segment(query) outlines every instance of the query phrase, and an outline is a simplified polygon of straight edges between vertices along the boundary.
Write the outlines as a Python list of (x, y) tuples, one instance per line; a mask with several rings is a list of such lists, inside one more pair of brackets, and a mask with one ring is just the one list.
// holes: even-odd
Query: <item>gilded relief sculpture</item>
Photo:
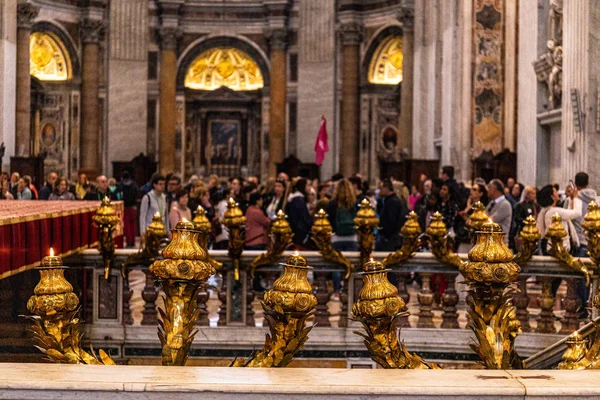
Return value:
[(358, 246), (360, 254), (360, 262), (362, 266), (368, 261), (375, 246), (375, 230), (379, 225), (379, 220), (373, 207), (368, 199), (363, 199), (354, 221), (358, 236)]
[(329, 261), (346, 266), (346, 272), (345, 279), (349, 278), (354, 266), (342, 253), (334, 249), (331, 243), (331, 238), (333, 234), (333, 230), (331, 225), (324, 210), (322, 209), (316, 214), (311, 231), (311, 236), (322, 256), (327, 261)]
[(482, 203), (478, 201), (472, 206), (473, 212), (469, 217), (466, 223), (466, 227), (469, 233), (472, 245), (476, 243), (477, 237), (476, 232), (480, 230), (484, 223), (489, 222), (489, 217), (485, 211), (485, 207)]
[(389, 254), (383, 261), (383, 265), (386, 266), (400, 264), (409, 259), (419, 249), (421, 242), (420, 240), (421, 230), (418, 220), (418, 215), (413, 211), (410, 212), (407, 220), (401, 230), (403, 241), (402, 247), (394, 252)]
[(173, 366), (184, 366), (187, 360), (191, 344), (197, 331), (194, 327), (199, 315), (198, 294), (201, 286), (211, 276), (216, 273), (214, 267), (208, 262), (207, 251), (199, 246), (199, 233), (192, 222), (184, 221), (178, 223), (172, 234), (172, 240), (162, 252), (163, 259), (155, 261), (149, 269), (157, 278), (164, 292), (164, 309), (159, 308), (160, 316), (158, 334), (162, 348), (162, 365)]
[(439, 212), (435, 212), (426, 231), (429, 241), (431, 251), (435, 258), (444, 264), (459, 268), (462, 264), (462, 260), (453, 250), (447, 241), (448, 233), (442, 216)]
[(286, 216), (282, 210), (279, 210), (275, 219), (271, 223), (268, 231), (269, 241), (266, 253), (261, 254), (254, 259), (251, 264), (251, 276), (254, 277), (254, 272), (256, 268), (263, 265), (272, 264), (278, 261), (285, 249), (291, 245), (292, 241), (293, 233)]
[(408, 352), (403, 342), (399, 343), (395, 320), (406, 313), (400, 313), (406, 304), (398, 295), (398, 289), (390, 283), (387, 277), (388, 269), (380, 262), (369, 260), (363, 267), (362, 277), (364, 285), (359, 294), (358, 300), (353, 304), (352, 311), (354, 318), (362, 323), (365, 333), (357, 331), (353, 332), (364, 338), (364, 343), (370, 353), (373, 360), (382, 367), (388, 369), (441, 369), (435, 364), (426, 362), (419, 356)]
[[(113, 239), (113, 233), (120, 221), (114, 209), (111, 205), (109, 197), (105, 197), (102, 201), (100, 206), (93, 218), (93, 222), (98, 229), (99, 237), (99, 251), (102, 256), (104, 264), (104, 277), (107, 281), (110, 276), (112, 263), (115, 249), (115, 245)], [(123, 263), (121, 273), (122, 277), (125, 278), (125, 268)]]
[(265, 293), (262, 305), (271, 335), (267, 334), (263, 349), (247, 360), (241, 358), (234, 361), (232, 367), (285, 367), (291, 362), (294, 356), (303, 346), (308, 339), (308, 334), (313, 326), (305, 327), (306, 320), (312, 315), (317, 304), (317, 299), (313, 294), (313, 290), (307, 278), (307, 274), (311, 267), (307, 265), (306, 259), (297, 253), (289, 256), (283, 266), (283, 273), (275, 282), (273, 288)]
[(531, 259), (534, 254), (538, 249), (538, 245), (541, 235), (537, 227), (535, 218), (532, 216), (528, 216), (524, 222), (524, 226), (519, 235), (521, 245), (521, 249), (515, 256), (514, 261), (521, 266), (522, 266)]
[(40, 280), (34, 290), (34, 295), (29, 298), (27, 305), (28, 310), (34, 315), (25, 317), (34, 322), (30, 328), (37, 347), (46, 357), (50, 361), (56, 363), (110, 365), (116, 365), (109, 355), (102, 350), (96, 355), (92, 349), (91, 354), (81, 348), (82, 335), (79, 329), (79, 319), (77, 315), (79, 311), (79, 299), (73, 291), (72, 285), (64, 278), (64, 271), (68, 268), (62, 265), (62, 259), (54, 255), (52, 248), (49, 256), (44, 257), (39, 268)]
[(157, 212), (153, 217), (151, 224), (148, 227), (145, 233), (142, 246), (138, 253), (133, 254), (127, 257), (123, 264), (124, 268), (134, 265), (148, 265), (154, 262), (159, 255), (161, 241), (167, 237), (167, 231), (162, 221), (161, 214)]
[(245, 230), (246, 218), (236, 202), (233, 198), (230, 198), (227, 205), (227, 209), (222, 220), (223, 225), (225, 225), (229, 232), (228, 247), (229, 257), (232, 259), (234, 268), (234, 278), (237, 282), (239, 279), (240, 259), (245, 243)]

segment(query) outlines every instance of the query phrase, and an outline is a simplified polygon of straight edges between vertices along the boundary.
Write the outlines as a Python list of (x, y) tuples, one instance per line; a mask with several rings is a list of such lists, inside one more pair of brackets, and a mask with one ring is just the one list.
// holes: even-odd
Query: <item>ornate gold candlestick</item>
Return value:
[(159, 213), (157, 212), (153, 217), (151, 224), (148, 227), (145, 233), (142, 246), (138, 253), (133, 254), (127, 257), (122, 266), (126, 268), (131, 265), (148, 265), (155, 261), (159, 254), (160, 245), (162, 240), (167, 237), (167, 232)]
[(588, 354), (587, 340), (584, 338), (576, 330), (567, 340), (567, 349), (563, 355), (562, 360), (558, 365), (558, 369), (567, 370), (578, 370), (590, 368), (591, 364), (593, 360), (586, 357), (587, 352)]
[[(112, 261), (114, 254), (115, 247), (112, 235), (115, 228), (119, 222), (119, 218), (110, 203), (110, 199), (106, 196), (102, 201), (100, 206), (93, 218), (93, 222), (97, 226), (99, 233), (99, 250), (103, 258), (105, 272), (104, 276), (107, 281), (110, 275)], [(121, 272), (123, 278), (125, 278), (125, 268), (123, 264)]]
[(98, 364), (115, 365), (114, 361), (102, 350), (99, 351), (99, 358), (82, 350), (80, 346), (80, 342), (82, 335), (79, 331), (79, 319), (75, 317), (78, 312), (79, 300), (77, 295), (73, 293), (73, 286), (64, 278), (64, 271), (66, 267), (62, 265), (61, 257), (55, 257), (52, 248), (49, 256), (42, 259), (41, 266), (37, 268), (40, 272), (40, 280), (34, 290), (34, 295), (29, 298), (27, 305), (28, 310), (35, 315), (26, 317), (32, 320), (33, 324), (30, 328), (38, 349), (43, 352), (50, 361), (57, 363), (84, 364)]
[(311, 230), (311, 236), (322, 256), (325, 260), (346, 266), (346, 272), (345, 279), (349, 278), (354, 266), (342, 253), (334, 249), (331, 243), (331, 237), (333, 233), (332, 227), (327, 218), (327, 215), (322, 208), (316, 215)]
[(173, 231), (173, 237), (170, 243), (162, 252), (163, 259), (155, 261), (149, 269), (158, 279), (165, 293), (164, 301), (166, 310), (159, 309), (160, 316), (158, 334), (162, 348), (162, 365), (184, 366), (188, 357), (190, 346), (197, 331), (193, 330), (200, 311), (198, 304), (198, 293), (201, 285), (216, 271), (208, 261), (206, 252), (198, 243), (199, 232), (195, 228), (193, 222), (183, 221), (178, 223)]
[(312, 315), (317, 304), (317, 299), (312, 293), (312, 288), (307, 278), (307, 272), (312, 268), (307, 265), (306, 259), (297, 253), (289, 256), (283, 266), (284, 270), (281, 276), (275, 281), (273, 289), (266, 292), (262, 304), (265, 317), (269, 324), (270, 333), (266, 338), (264, 348), (248, 360), (241, 359), (235, 360), (232, 366), (241, 367), (285, 367), (291, 362), (294, 356), (303, 346), (308, 339), (308, 334), (313, 326), (305, 327), (306, 320)]
[(276, 219), (271, 222), (268, 232), (269, 242), (266, 253), (264, 253), (256, 257), (252, 262), (250, 267), (251, 275), (254, 278), (254, 272), (257, 267), (264, 265), (271, 264), (279, 260), (285, 249), (291, 245), (293, 236), (292, 230), (283, 211), (279, 209)]
[(481, 230), (483, 224), (489, 221), (489, 217), (485, 211), (485, 207), (482, 203), (478, 201), (473, 206), (473, 213), (469, 217), (466, 223), (466, 227), (469, 232), (469, 235), (472, 243), (475, 244), (477, 237), (476, 232)]
[(600, 206), (595, 202), (593, 201), (589, 203), (587, 212), (582, 223), (583, 228), (588, 241), (588, 254), (597, 266), (600, 266)]
[(528, 216), (525, 221), (524, 227), (519, 234), (521, 241), (521, 251), (515, 255), (514, 261), (521, 266), (522, 266), (531, 259), (534, 254), (538, 249), (538, 245), (541, 235), (536, 225), (536, 219), (532, 216)]
[(383, 265), (386, 266), (400, 264), (408, 260), (417, 251), (420, 246), (421, 242), (419, 237), (421, 232), (417, 214), (413, 211), (409, 213), (408, 218), (401, 230), (403, 241), (402, 247), (394, 252), (389, 254), (383, 261)]
[(511, 302), (513, 290), (504, 290), (518, 279), (520, 272), (520, 266), (512, 261), (514, 256), (504, 242), (504, 234), (499, 224), (489, 222), (483, 225), (475, 245), (469, 252), (469, 261), (462, 264), (460, 270), (470, 288), (467, 298), (470, 319), (469, 326), (476, 336), (478, 343), (470, 346), (478, 354), (487, 369), (499, 369), (522, 368), (522, 363), (514, 348), (514, 340), (520, 331), (520, 324), (516, 317), (515, 308)]
[(233, 198), (230, 198), (228, 202), (227, 209), (224, 215), (222, 222), (227, 228), (229, 232), (228, 249), (229, 257), (232, 259), (234, 267), (234, 279), (239, 281), (239, 273), (240, 259), (245, 243), (245, 229), (246, 219), (238, 205)]
[(352, 307), (352, 313), (355, 319), (361, 322), (365, 330), (366, 334), (357, 331), (353, 332), (364, 338), (364, 343), (370, 353), (373, 360), (384, 368), (411, 369), (440, 369), (436, 364), (426, 362), (417, 355), (409, 353), (403, 343), (399, 343), (395, 325), (395, 319), (402, 315), (401, 311), (405, 305), (404, 301), (398, 296), (398, 289), (389, 282), (387, 276), (388, 271), (382, 263), (372, 259), (363, 266), (363, 287), (359, 293), (359, 297)]
[(457, 255), (449, 245), (447, 241), (448, 232), (444, 223), (442, 215), (438, 212), (435, 212), (426, 231), (429, 240), (431, 251), (435, 258), (439, 261), (445, 264), (459, 268), (463, 263), (459, 256)]
[(362, 266), (369, 260), (375, 245), (375, 236), (374, 231), (379, 225), (379, 220), (374, 209), (369, 200), (363, 199), (354, 222), (357, 230), (358, 238), (358, 246), (360, 253), (360, 260)]
[(550, 240), (551, 248), (550, 255), (567, 265), (570, 268), (581, 273), (584, 277), (586, 281), (586, 286), (589, 286), (590, 282), (590, 272), (588, 268), (581, 260), (574, 257), (566, 250), (563, 243), (563, 239), (568, 235), (562, 223), (560, 215), (556, 214), (552, 216), (552, 223), (546, 233), (546, 238)]
[(212, 229), (211, 223), (206, 216), (206, 212), (202, 206), (198, 206), (195, 218), (193, 220), (194, 225), (196, 229), (200, 232), (199, 237), (199, 243), (200, 247), (204, 249), (207, 253), (208, 261), (217, 271), (221, 269), (223, 265), (222, 263), (212, 258), (208, 252), (208, 241), (209, 235)]

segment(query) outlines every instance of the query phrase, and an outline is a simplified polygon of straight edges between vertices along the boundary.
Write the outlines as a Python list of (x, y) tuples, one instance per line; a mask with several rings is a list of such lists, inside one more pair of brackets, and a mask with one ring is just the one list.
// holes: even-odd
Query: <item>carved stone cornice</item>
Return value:
[(286, 50), (288, 43), (288, 31), (285, 29), (270, 29), (265, 31), (265, 35), (268, 39), (271, 50)]
[(363, 28), (361, 24), (355, 21), (351, 21), (340, 24), (339, 31), (341, 35), (342, 43), (345, 46), (349, 46), (358, 45), (362, 42), (363, 36)]
[(398, 18), (401, 23), (402, 21), (404, 32), (414, 32), (414, 0), (402, 0), (400, 9), (398, 13)]
[(96, 43), (100, 41), (104, 33), (105, 26), (105, 22), (101, 20), (97, 20), (88, 18), (83, 18), (80, 23), (80, 31), (81, 39), (83, 43)]
[(17, 23), (18, 27), (25, 28), (31, 28), (33, 22), (38, 15), (40, 10), (40, 8), (36, 6), (29, 3), (22, 3), (17, 5)]
[(176, 27), (160, 27), (157, 32), (158, 34), (161, 49), (166, 50), (175, 50), (177, 47), (177, 42), (181, 37), (183, 33), (181, 29)]

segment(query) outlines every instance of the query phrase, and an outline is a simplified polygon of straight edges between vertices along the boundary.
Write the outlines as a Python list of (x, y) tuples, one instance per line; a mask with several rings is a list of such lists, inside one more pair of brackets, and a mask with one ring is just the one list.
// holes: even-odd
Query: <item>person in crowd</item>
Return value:
[(208, 190), (210, 197), (210, 201), (213, 205), (218, 203), (222, 199), (223, 195), (218, 176), (213, 174), (209, 176), (208, 183)]
[(584, 172), (578, 172), (575, 177), (574, 183), (578, 196), (582, 203), (582, 215), (574, 220), (573, 222), (579, 241), (579, 247), (576, 255), (579, 257), (587, 257), (588, 247), (587, 236), (585, 235), (581, 224), (585, 215), (588, 211), (589, 202), (593, 201), (598, 202), (596, 191), (588, 186), (589, 184), (589, 175)]
[(317, 205), (318, 207), (317, 192), (314, 187), (310, 186), (307, 186), (307, 197), (306, 197), (308, 209), (311, 216), (315, 215), (318, 212)]
[(110, 198), (116, 200), (121, 200), (123, 199), (123, 195), (121, 191), (119, 186), (117, 186), (117, 182), (115, 178), (109, 178), (108, 181), (108, 191), (110, 194)]
[(39, 198), (39, 194), (35, 186), (36, 185), (33, 185), (31, 176), (27, 175), (23, 175), (23, 177), (25, 180), (27, 184), (27, 187), (30, 189), (32, 197), (31, 199), (34, 200), (38, 200)]
[(171, 174), (166, 177), (166, 191), (165, 193), (167, 201), (167, 208), (169, 211), (172, 204), (175, 200), (175, 194), (181, 187), (181, 178), (175, 174)]
[(331, 193), (331, 189), (332, 185), (330, 181), (327, 181), (320, 184), (317, 189), (317, 202), (315, 206), (316, 213), (321, 209), (326, 209), (332, 197)]
[(410, 211), (414, 211), (417, 201), (421, 198), (421, 194), (418, 189), (416, 185), (411, 185), (411, 192), (409, 198), (409, 207)]
[(488, 185), (487, 189), (488, 195), (491, 200), (486, 208), (486, 212), (492, 221), (500, 225), (502, 229), (506, 234), (504, 237), (505, 243), (508, 245), (510, 229), (512, 224), (512, 207), (509, 201), (504, 197), (504, 184), (498, 179), (492, 179)]
[(17, 191), (18, 185), (20, 178), (20, 174), (17, 172), (13, 172), (11, 175), (9, 185), (9, 189), (16, 200), (17, 197)]
[(271, 219), (275, 219), (278, 211), (283, 209), (284, 205), (285, 185), (285, 181), (279, 179), (275, 181), (273, 188), (273, 195), (269, 203), (266, 208), (266, 212), (267, 216)]
[(246, 233), (245, 248), (248, 250), (265, 250), (268, 242), (267, 232), (270, 225), (270, 219), (265, 214), (262, 209), (263, 205), (263, 200), (261, 195), (257, 192), (250, 194), (249, 201), (249, 205), (245, 215), (246, 217)]
[(408, 189), (405, 184), (401, 181), (393, 181), (394, 190), (397, 196), (408, 206), (409, 202), (410, 194)]
[[(563, 245), (568, 252), (571, 248), (571, 240), (577, 246), (580, 244), (572, 221), (580, 217), (582, 213), (582, 202), (578, 197), (578, 193), (576, 188), (570, 191), (569, 196), (571, 200), (570, 204), (572, 208), (568, 209), (557, 206), (559, 200), (559, 196), (558, 192), (553, 185), (545, 185), (539, 192), (537, 198), (538, 203), (541, 208), (538, 215), (536, 222), (542, 238), (546, 235), (546, 233), (552, 222), (552, 216), (556, 214), (560, 215), (564, 227), (568, 235), (563, 240)], [(543, 254), (547, 254), (550, 243), (542, 247)]]
[(442, 216), (447, 229), (451, 236), (455, 236), (455, 224), (457, 220), (458, 212), (458, 205), (455, 199), (455, 192), (450, 183), (447, 182), (442, 184), (439, 192), (439, 196), (440, 202), (439, 209)]
[(229, 179), (228, 183), (229, 187), (231, 190), (231, 196), (239, 203), (241, 199), (242, 193), (242, 188), (243, 184), (241, 179), (236, 177), (234, 177)]
[(16, 199), (19, 200), (32, 200), (32, 193), (28, 186), (29, 186), (27, 182), (25, 177), (21, 177), (18, 182)]
[(470, 189), (470, 194), (466, 206), (463, 210), (458, 213), (460, 217), (467, 221), (472, 212), (473, 205), (477, 202), (481, 202), (485, 207), (488, 203), (488, 198), (486, 186), (480, 183), (478, 184), (474, 184)]
[(169, 213), (169, 224), (171, 228), (176, 227), (177, 223), (183, 221), (184, 219), (191, 222), (192, 220), (192, 215), (191, 211), (188, 206), (189, 196), (188, 192), (183, 189), (184, 188), (179, 188), (174, 194), (174, 200), (171, 205)]
[(152, 221), (153, 216), (158, 212), (162, 219), (165, 228), (170, 231), (166, 197), (165, 192), (165, 177), (160, 174), (156, 173), (151, 177), (152, 186), (152, 190), (142, 197), (139, 215), (140, 234), (144, 235), (148, 226), (149, 226)]
[(533, 186), (526, 186), (522, 192), (520, 202), (514, 207), (514, 222), (511, 231), (512, 242), (514, 242), (514, 247), (516, 250), (520, 250), (520, 245), (521, 241), (519, 235), (524, 226), (525, 221), (529, 216), (533, 216), (536, 220), (539, 212), (540, 208), (536, 201), (537, 195), (537, 189)]
[(516, 182), (516, 181), (513, 177), (509, 177), (506, 182), (505, 188), (504, 189), (504, 193), (507, 198), (508, 198), (508, 195), (510, 195), (514, 186)]
[(284, 172), (280, 172), (277, 176), (277, 178), (278, 180), (282, 180), (287, 185), (290, 180), (290, 179), (288, 174)]
[(353, 177), (348, 178), (348, 180), (352, 186), (354, 192), (356, 196), (356, 203), (359, 205), (366, 196), (366, 193), (364, 185), (364, 183), (361, 177), (356, 175), (351, 176)]
[(306, 200), (307, 194), (307, 179), (301, 178), (295, 182), (293, 191), (289, 196), (287, 200), (287, 207), (286, 214), (288, 215), (290, 227), (291, 227), (294, 234), (293, 239), (293, 244), (299, 249), (306, 249), (311, 247), (310, 238), (310, 232), (312, 225), (312, 219), (309, 212)]
[(331, 239), (332, 246), (339, 251), (358, 251), (357, 236), (354, 224), (354, 220), (357, 212), (357, 199), (352, 184), (346, 179), (342, 179), (337, 184), (333, 199), (329, 203), (326, 209), (331, 226), (334, 233)]
[(69, 187), (68, 180), (62, 177), (56, 181), (56, 185), (54, 190), (49, 197), (49, 200), (75, 200), (74, 194), (69, 191)]
[(406, 221), (408, 213), (408, 206), (398, 197), (394, 191), (394, 187), (393, 182), (389, 179), (384, 179), (381, 184), (377, 208), (380, 219), (380, 224), (381, 228), (377, 239), (377, 250), (382, 251), (388, 251), (392, 252), (401, 246), (402, 242), (400, 234), (400, 230)]
[(198, 202), (193, 210), (190, 206), (194, 217), (198, 206), (201, 206), (204, 210), (206, 216), (211, 222), (215, 215), (215, 211), (213, 206), (210, 200), (210, 194), (208, 190), (204, 186), (200, 186), (194, 189), (196, 193), (197, 191)]
[(10, 192), (9, 187), (9, 181), (7, 180), (2, 180), (1, 185), (0, 200), (13, 200), (15, 199), (12, 193)]
[(218, 250), (227, 249), (229, 236), (228, 230), (222, 222), (224, 215), (227, 210), (227, 206), (229, 198), (232, 197), (232, 193), (233, 193), (231, 188), (226, 188), (223, 193), (224, 197), (219, 201), (215, 207), (215, 216), (212, 222), (212, 230), (215, 237), (215, 242), (213, 248)]
[(113, 193), (109, 192), (109, 186), (107, 176), (101, 175), (96, 178), (96, 189), (88, 193), (84, 196), (84, 200), (93, 201), (99, 200), (100, 201), (107, 197), (112, 200), (117, 200)]
[(455, 169), (452, 165), (447, 165), (442, 167), (440, 174), (439, 179), (441, 179), (441, 183), (447, 183), (452, 187), (456, 194), (458, 191), (458, 184), (454, 178), (455, 174)]
[(522, 193), (524, 189), (524, 185), (518, 182), (515, 182), (507, 199), (510, 201), (513, 206), (513, 208), (517, 206), (516, 205), (520, 203), (522, 197)]
[(87, 183), (89, 186), (89, 182), (85, 173), (80, 173), (78, 177), (78, 181), (76, 185), (75, 192), (76, 198), (81, 200), (85, 198), (86, 194), (87, 194), (85, 186)]
[(55, 191), (55, 187), (58, 177), (58, 175), (54, 172), (50, 172), (47, 177), (47, 179), (44, 185), (40, 188), (39, 193), (39, 199), (42, 200), (47, 200), (49, 199), (51, 194)]
[(135, 181), (132, 179), (129, 171), (125, 170), (121, 175), (120, 190), (124, 204), (124, 234), (127, 247), (135, 247), (135, 240), (137, 233), (137, 209), (138, 187)]

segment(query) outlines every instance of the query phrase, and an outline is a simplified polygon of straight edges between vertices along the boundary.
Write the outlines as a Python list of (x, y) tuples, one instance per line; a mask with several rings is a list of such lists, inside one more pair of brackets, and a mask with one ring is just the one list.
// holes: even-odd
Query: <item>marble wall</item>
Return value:
[(110, 21), (109, 34), (107, 113), (108, 156), (109, 164), (104, 166), (104, 172), (112, 174), (112, 166), (111, 161), (126, 161), (130, 160), (142, 152), (147, 153), (147, 139), (148, 67), (147, 57), (148, 51), (148, 3), (144, 0), (111, 0), (109, 14)]
[(0, 143), (3, 142), (6, 147), (6, 152), (0, 166), (2, 170), (6, 170), (10, 162), (10, 157), (14, 155), (15, 139), (15, 116), (16, 106), (14, 94), (16, 90), (16, 47), (16, 20), (17, 0), (0, 0)]
[(328, 137), (330, 151), (325, 155), (325, 160), (321, 166), (321, 177), (326, 178), (331, 176), (337, 169), (337, 146), (338, 129), (336, 120), (338, 97), (336, 91), (335, 0), (303, 0), (299, 5), (299, 16), (300, 20), (298, 36), (298, 66), (299, 74), (298, 78), (297, 101), (298, 107), (296, 156), (305, 163), (315, 163), (314, 147), (320, 126), (322, 114), (327, 120)]

